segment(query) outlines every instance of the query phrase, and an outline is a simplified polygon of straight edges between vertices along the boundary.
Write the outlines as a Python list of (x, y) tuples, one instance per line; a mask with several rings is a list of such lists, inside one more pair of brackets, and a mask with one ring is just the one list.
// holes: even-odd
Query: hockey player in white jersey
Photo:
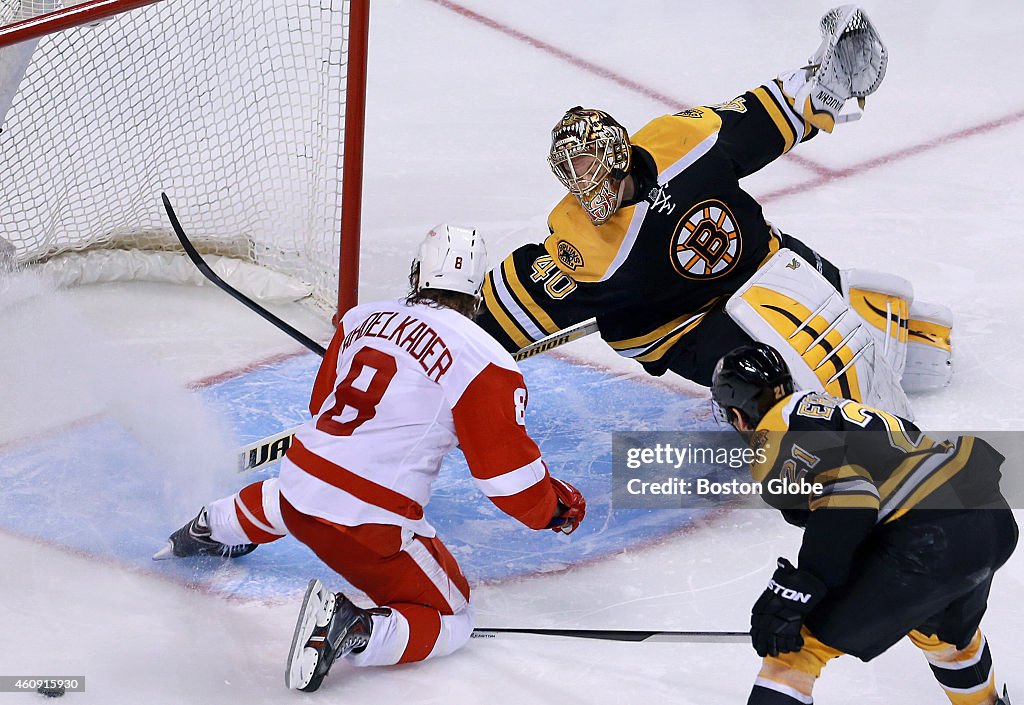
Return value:
[(168, 545), (153, 558), (214, 554), (235, 557), (289, 534), (306, 544), (330, 567), (373, 600), (378, 608), (362, 609), (314, 579), (308, 585), (285, 669), (288, 688), (315, 691), (338, 657), (358, 666), (389, 665), (447, 655), (466, 643), (474, 626), (469, 584), (423, 512), (444, 456), (458, 443), (479, 489), (505, 512), (531, 528), (571, 533), (585, 517), (584, 496), (568, 483), (552, 478), (525, 426), (526, 386), (514, 359), (472, 321), (486, 269), (484, 242), (474, 230), (442, 225), (430, 230), (413, 263), (410, 294), (405, 301), (384, 301), (360, 305), (345, 314), (322, 362), (310, 399), (311, 420), (297, 434), (276, 478), (250, 484), (235, 494), (206, 505), (197, 517), (169, 537)]

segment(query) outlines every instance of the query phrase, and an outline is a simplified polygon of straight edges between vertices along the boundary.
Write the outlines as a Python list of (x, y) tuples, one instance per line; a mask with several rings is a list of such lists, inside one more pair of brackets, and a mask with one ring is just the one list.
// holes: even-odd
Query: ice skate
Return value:
[(251, 543), (234, 545), (227, 545), (211, 539), (211, 531), (208, 525), (206, 509), (204, 506), (197, 516), (185, 525), (170, 535), (168, 543), (153, 556), (154, 561), (178, 557), (203, 556), (219, 556), (233, 558), (245, 555), (256, 549), (258, 544)]
[(371, 612), (357, 607), (342, 594), (329, 592), (318, 579), (312, 579), (308, 585), (296, 625), (286, 667), (286, 684), (288, 688), (311, 692), (316, 691), (336, 660), (351, 652), (363, 650), (368, 642), (372, 627)]

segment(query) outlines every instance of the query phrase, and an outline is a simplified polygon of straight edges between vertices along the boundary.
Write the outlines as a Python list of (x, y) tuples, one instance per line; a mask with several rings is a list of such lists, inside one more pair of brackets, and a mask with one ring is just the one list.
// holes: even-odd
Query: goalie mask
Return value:
[(596, 226), (607, 221), (617, 209), (621, 199), (623, 181), (631, 166), (631, 147), (626, 130), (607, 113), (594, 109), (586, 109), (578, 106), (568, 110), (552, 130), (552, 141), (548, 159), (549, 164), (556, 177), (577, 199)]
[(451, 291), (478, 296), (487, 271), (487, 257), (484, 241), (475, 229), (442, 224), (432, 228), (419, 247), (418, 255), (412, 262), (412, 272), (417, 282), (414, 290), (434, 289)]

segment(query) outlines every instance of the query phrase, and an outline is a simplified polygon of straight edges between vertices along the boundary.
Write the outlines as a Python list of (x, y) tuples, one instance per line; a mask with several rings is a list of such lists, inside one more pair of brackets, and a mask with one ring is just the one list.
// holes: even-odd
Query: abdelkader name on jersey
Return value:
[(447, 346), (439, 335), (430, 325), (410, 314), (401, 314), (395, 311), (377, 311), (372, 313), (355, 329), (346, 336), (341, 350), (346, 350), (357, 340), (364, 337), (374, 337), (386, 340), (406, 350), (412, 358), (418, 361), (429, 378), (436, 382), (448, 371), (452, 364), (453, 358)]

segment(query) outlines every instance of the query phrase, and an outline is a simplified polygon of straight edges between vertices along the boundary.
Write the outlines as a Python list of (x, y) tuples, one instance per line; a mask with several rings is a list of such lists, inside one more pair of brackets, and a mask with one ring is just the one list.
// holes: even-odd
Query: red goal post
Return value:
[[(336, 316), (355, 304), (357, 296), (369, 0), (163, 0), (0, 0), (0, 204), (0, 237), (12, 244), (18, 263), (39, 263), (71, 273), (73, 282), (145, 277), (179, 249), (160, 206), (159, 191), (168, 191), (181, 218), (205, 254), (247, 261), (260, 270), (303, 284), (311, 300)], [(158, 253), (150, 263), (111, 264), (110, 252)]]

